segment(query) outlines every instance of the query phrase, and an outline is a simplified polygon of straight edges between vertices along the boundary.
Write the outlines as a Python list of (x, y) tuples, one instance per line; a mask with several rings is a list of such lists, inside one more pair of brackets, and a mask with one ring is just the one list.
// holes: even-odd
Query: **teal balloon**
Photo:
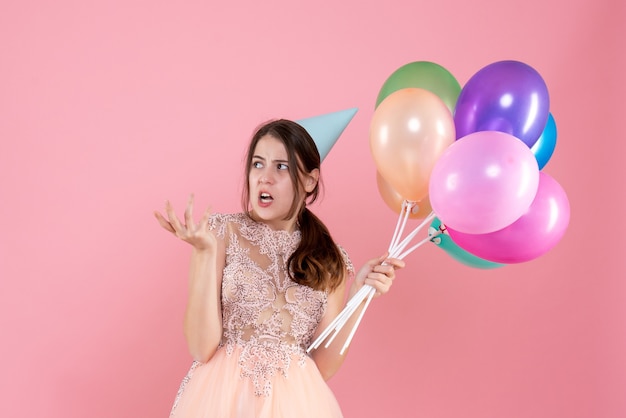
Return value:
[[(430, 240), (437, 246), (442, 249), (455, 260), (460, 263), (473, 268), (484, 269), (492, 269), (504, 266), (506, 264), (497, 263), (485, 260), (472, 254), (461, 248), (456, 244), (454, 242), (448, 234), (442, 233)], [(430, 227), (438, 230), (441, 225), (441, 221), (437, 218), (435, 218), (431, 224)]]
[(321, 160), (325, 158), (356, 113), (359, 108), (353, 108), (344, 110), (307, 118), (295, 121), (305, 128), (314, 141), (320, 154)]
[(550, 113), (545, 127), (541, 135), (535, 144), (531, 148), (531, 150), (535, 156), (540, 170), (545, 166), (552, 156), (556, 146), (557, 138), (557, 130), (555, 121), (553, 115)]

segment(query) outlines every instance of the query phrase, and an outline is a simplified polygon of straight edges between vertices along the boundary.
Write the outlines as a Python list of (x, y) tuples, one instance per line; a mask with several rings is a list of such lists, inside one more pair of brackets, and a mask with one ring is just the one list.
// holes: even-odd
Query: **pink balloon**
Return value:
[(429, 198), (434, 212), (445, 225), (463, 233), (482, 234), (497, 231), (513, 223), (528, 209), (536, 194), (539, 180), (538, 165), (533, 153), (522, 141), (507, 133), (496, 131), (479, 131), (461, 138), (448, 147), (436, 163), (431, 174), (429, 185)]
[(536, 258), (544, 254), (556, 245), (560, 240), (568, 227), (570, 216), (570, 205), (566, 194), (558, 182), (544, 172), (540, 172), (539, 185), (535, 199), (525, 214), (512, 224), (500, 230), (487, 234), (465, 234), (448, 227), (448, 231), (452, 239), (458, 246), (479, 257), (490, 261), (509, 264), (525, 262)]

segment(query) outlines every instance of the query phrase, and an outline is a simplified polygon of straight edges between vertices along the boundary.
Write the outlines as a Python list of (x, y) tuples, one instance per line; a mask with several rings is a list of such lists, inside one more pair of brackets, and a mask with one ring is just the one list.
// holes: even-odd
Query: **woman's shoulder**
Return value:
[(243, 213), (227, 213), (215, 212), (217, 213), (212, 213), (210, 217), (210, 221), (221, 222), (240, 222), (248, 216)]
[(235, 226), (240, 227), (243, 225), (247, 225), (251, 220), (245, 213), (213, 213), (209, 218), (208, 224), (210, 229), (215, 231), (218, 236), (223, 236), (227, 230)]

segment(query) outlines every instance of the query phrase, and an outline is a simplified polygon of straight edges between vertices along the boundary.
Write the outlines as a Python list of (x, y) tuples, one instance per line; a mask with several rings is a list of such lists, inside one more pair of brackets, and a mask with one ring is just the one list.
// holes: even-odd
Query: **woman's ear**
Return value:
[(314, 169), (309, 173), (305, 176), (304, 183), (305, 192), (310, 193), (314, 190), (317, 185), (319, 180), (319, 176), (320, 172), (319, 169)]

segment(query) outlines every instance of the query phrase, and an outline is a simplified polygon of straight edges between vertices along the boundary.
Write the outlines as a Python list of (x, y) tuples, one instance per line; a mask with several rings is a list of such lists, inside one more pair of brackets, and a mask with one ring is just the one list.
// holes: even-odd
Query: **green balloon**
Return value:
[[(453, 241), (450, 236), (444, 233), (441, 233), (431, 240), (435, 244), (442, 249), (455, 260), (467, 266), (482, 269), (492, 269), (504, 266), (506, 264), (497, 263), (485, 260), (472, 254), (461, 248), (455, 243)], [(440, 220), (438, 218), (434, 218), (433, 222), (431, 223), (430, 227), (438, 230), (441, 224)]]
[(407, 64), (399, 68), (388, 77), (381, 88), (376, 101), (376, 108), (387, 96), (396, 91), (405, 88), (420, 88), (430, 91), (439, 97), (446, 105), (453, 115), (456, 103), (461, 90), (460, 84), (450, 72), (440, 65), (432, 62), (424, 61), (415, 61)]

